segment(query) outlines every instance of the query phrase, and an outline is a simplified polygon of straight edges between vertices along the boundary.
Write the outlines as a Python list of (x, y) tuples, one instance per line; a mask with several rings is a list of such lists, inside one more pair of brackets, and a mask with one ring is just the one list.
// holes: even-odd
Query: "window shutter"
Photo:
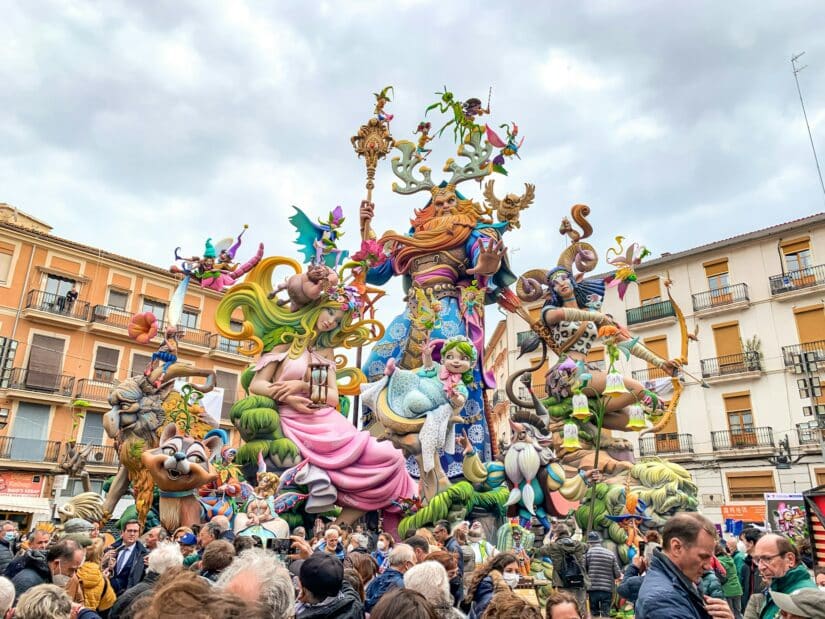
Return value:
[(132, 361), (130, 373), (131, 376), (135, 376), (142, 375), (144, 371), (151, 361), (151, 356), (134, 353), (132, 356)]
[(644, 303), (661, 297), (661, 292), (659, 278), (655, 278), (644, 281), (638, 283), (640, 301)]
[(28, 369), (26, 382), (27, 386), (46, 389), (56, 389), (58, 385), (65, 341), (61, 339), (35, 334), (32, 339), (28, 365)]
[(794, 313), (800, 343), (805, 344), (822, 340), (825, 340), (825, 308), (821, 305), (807, 307), (796, 309)]
[(794, 239), (782, 243), (781, 247), (783, 254), (787, 255), (794, 254), (810, 249), (810, 241), (808, 237), (804, 237), (806, 238)]
[(709, 262), (703, 264), (705, 271), (706, 277), (711, 277), (729, 272), (728, 262), (727, 257), (723, 259)]
[(238, 387), (239, 378), (236, 374), (219, 370), (216, 370), (216, 386), (223, 389), (223, 401), (221, 414), (222, 418), (228, 420), (230, 410), (235, 400)]
[(723, 398), (726, 412), (749, 411), (751, 410), (751, 401), (749, 392), (738, 392), (740, 393), (723, 394)]

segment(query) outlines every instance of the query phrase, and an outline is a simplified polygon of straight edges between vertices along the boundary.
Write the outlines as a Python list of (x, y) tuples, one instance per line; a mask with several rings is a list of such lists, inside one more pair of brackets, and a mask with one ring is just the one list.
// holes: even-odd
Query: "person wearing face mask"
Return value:
[(777, 534), (764, 534), (755, 545), (752, 556), (753, 562), (758, 569), (762, 578), (770, 584), (761, 596), (752, 595), (744, 614), (745, 618), (756, 617), (763, 619), (774, 619), (780, 616), (780, 610), (773, 598), (775, 593), (792, 594), (802, 589), (815, 589), (816, 585), (804, 564), (800, 562), (798, 550), (788, 538)]
[(52, 583), (64, 589), (84, 560), (84, 552), (76, 542), (71, 540), (61, 540), (47, 551), (37, 550), (28, 552), (26, 565), (12, 580), (18, 598), (26, 591), (39, 584)]
[(0, 574), (3, 574), (10, 563), (18, 551), (18, 543), (17, 526), (13, 521), (6, 520), (0, 523), (0, 530), (2, 533), (0, 536)]
[(379, 566), (379, 571), (382, 573), (389, 567), (389, 555), (394, 545), (394, 540), (392, 536), (385, 532), (383, 532), (378, 536), (377, 547), (376, 551), (372, 553), (372, 556), (376, 561)]
[(519, 583), (518, 561), (514, 554), (506, 552), (498, 555), (484, 564), (477, 567), (467, 591), (465, 599), (470, 605), (470, 611), (467, 619), (480, 619), (495, 594), (510, 591)]
[(370, 612), (375, 605), (384, 594), (395, 588), (404, 588), (403, 576), (408, 569), (415, 565), (415, 555), (413, 549), (405, 544), (396, 544), (390, 552), (388, 558), (388, 566), (385, 571), (374, 578), (366, 589), (365, 611)]

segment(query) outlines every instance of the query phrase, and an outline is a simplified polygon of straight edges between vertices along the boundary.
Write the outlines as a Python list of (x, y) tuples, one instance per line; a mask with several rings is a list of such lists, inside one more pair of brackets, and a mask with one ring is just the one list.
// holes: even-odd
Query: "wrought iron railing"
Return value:
[(672, 378), (672, 375), (659, 368), (649, 368), (645, 369), (632, 371), (631, 376), (636, 380), (643, 383), (652, 380), (663, 378)]
[(700, 360), (702, 376), (708, 378), (724, 376), (756, 371), (762, 371), (762, 361), (761, 356), (758, 352), (752, 351), (746, 351), (741, 353)]
[(643, 437), (639, 439), (639, 448), (641, 456), (648, 456), (668, 454), (690, 454), (694, 453), (693, 442), (693, 438), (691, 434), (670, 433), (663, 433), (652, 436)]
[(200, 329), (178, 325), (177, 327), (179, 335), (178, 341), (182, 343), (187, 343), (206, 348), (210, 347), (211, 333)]
[(797, 356), (805, 354), (808, 358), (808, 362), (825, 364), (825, 340), (819, 340), (817, 341), (781, 347), (785, 367), (792, 367), (798, 363)]
[(668, 317), (675, 317), (675, 311), (670, 300), (667, 300), (648, 304), (626, 310), (627, 320), (627, 324), (630, 325), (656, 320)]
[(698, 293), (692, 295), (693, 311), (699, 311), (745, 301), (749, 301), (748, 287), (746, 283), (738, 283)]
[(79, 300), (71, 301), (64, 295), (59, 295), (40, 290), (31, 290), (27, 293), (26, 300), (26, 309), (32, 309), (46, 312), (57, 315), (80, 319), (84, 321), (88, 320), (90, 306), (88, 302)]
[(91, 319), (92, 322), (104, 324), (126, 330), (133, 313), (126, 310), (105, 305), (95, 305), (92, 310)]
[(37, 462), (47, 462), (54, 463), (58, 462), (61, 444), (59, 441), (55, 441), (6, 436), (0, 437), (0, 459)]
[(718, 451), (765, 447), (774, 447), (775, 445), (772, 427), (757, 427), (755, 428), (742, 428), (734, 430), (716, 431), (711, 432), (712, 447), (714, 451)]
[(74, 396), (77, 399), (100, 401), (104, 401), (108, 400), (109, 395), (115, 386), (115, 383), (111, 383), (84, 378), (77, 381), (77, 384)]
[(75, 378), (72, 376), (32, 370), (25, 368), (13, 368), (8, 375), (0, 378), (0, 388), (47, 393), (65, 397), (71, 397), (74, 389)]
[(91, 444), (91, 448), (87, 458), (87, 464), (109, 466), (117, 466), (119, 462), (118, 453), (114, 446), (94, 444), (95, 443), (87, 444), (79, 443), (76, 450), (81, 451)]
[(783, 274), (776, 275), (769, 277), (769, 282), (772, 295), (775, 295), (802, 289), (818, 285), (825, 284), (825, 265), (818, 265), (787, 272)]
[(811, 444), (819, 444), (823, 436), (823, 429), (819, 428), (817, 424), (813, 422), (808, 422), (802, 423), (796, 425), (799, 445)]
[(535, 383), (531, 385), (532, 391), (538, 398), (543, 399), (548, 397), (547, 392), (547, 385), (543, 383)]

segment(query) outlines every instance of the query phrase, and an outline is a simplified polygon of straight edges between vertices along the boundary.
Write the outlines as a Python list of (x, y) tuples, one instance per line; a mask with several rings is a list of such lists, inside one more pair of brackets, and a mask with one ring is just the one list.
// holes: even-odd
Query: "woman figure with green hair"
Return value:
[[(473, 382), (472, 372), (477, 360), (477, 350), (467, 337), (459, 335), (445, 340), (432, 340), (423, 347), (422, 356), (423, 365), (420, 369), (412, 371), (397, 368), (393, 358), (388, 360), (384, 379), (366, 386), (364, 390), (364, 402), (372, 408), (370, 401), (383, 389), (387, 389), (387, 404), (394, 413), (406, 419), (425, 418), (419, 436), (424, 474), (432, 471), (435, 465), (435, 458), (438, 448), (449, 454), (455, 454), (455, 423), (463, 422), (460, 413), (470, 395), (467, 386)], [(441, 364), (433, 360), (433, 352), (440, 345)]]
[[(265, 259), (252, 271), (244, 282), (235, 286), (219, 304), (216, 323), (223, 335), (235, 340), (252, 339), (254, 353), (263, 351), (254, 368), (255, 374), (249, 386), (250, 393), (271, 398), (277, 405), (282, 433), (295, 443), (313, 474), (325, 474), (332, 486), (326, 486), (324, 495), (307, 501), (307, 511), (326, 511), (334, 503), (344, 508), (339, 519), (345, 522), (355, 521), (363, 512), (390, 507), (395, 499), (412, 497), (416, 492), (416, 483), (407, 473), (402, 453), (388, 442), (379, 442), (367, 432), (356, 430), (338, 410), (339, 398), (334, 350), (338, 345), (349, 348), (369, 343), (376, 339), (369, 328), (374, 321), (360, 319), (361, 299), (354, 288), (334, 287), (316, 301), (293, 312), (267, 299), (276, 266), (290, 266), (298, 273), (301, 265), (287, 258), (275, 257)], [(244, 321), (240, 333), (230, 329), (231, 314), (237, 308), (243, 309)], [(324, 376), (326, 381), (319, 385), (317, 379)]]

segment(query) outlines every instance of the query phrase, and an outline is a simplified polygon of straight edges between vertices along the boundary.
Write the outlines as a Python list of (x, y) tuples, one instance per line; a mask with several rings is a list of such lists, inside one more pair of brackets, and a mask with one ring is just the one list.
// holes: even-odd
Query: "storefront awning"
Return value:
[(50, 515), (52, 511), (49, 499), (38, 497), (7, 495), (0, 495), (0, 511), (4, 511), (30, 513), (34, 514), (39, 513)]

